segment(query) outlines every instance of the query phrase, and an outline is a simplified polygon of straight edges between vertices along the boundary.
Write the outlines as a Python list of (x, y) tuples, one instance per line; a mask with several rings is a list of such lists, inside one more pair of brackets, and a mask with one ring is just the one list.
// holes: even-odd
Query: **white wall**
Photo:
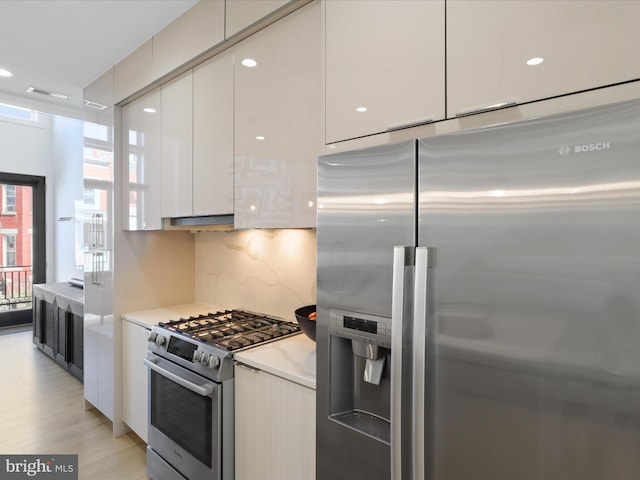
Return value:
[(42, 176), (46, 178), (47, 189), (46, 196), (46, 246), (47, 263), (46, 276), (48, 282), (68, 280), (70, 271), (76, 267), (73, 252), (73, 229), (57, 228), (57, 217), (73, 215), (73, 198), (82, 194), (82, 121), (43, 114), (39, 114), (41, 121), (36, 125), (0, 120), (0, 172)]
[[(53, 263), (54, 276), (49, 281), (65, 282), (72, 277), (82, 277), (82, 266), (76, 267), (75, 252), (75, 232), (74, 211), (75, 201), (83, 199), (83, 182), (82, 178), (83, 160), (83, 121), (55, 115), (52, 119), (52, 147), (50, 153), (51, 160), (54, 166), (54, 171), (52, 177), (53, 183), (50, 187), (53, 198), (54, 221), (52, 225), (52, 231), (54, 255), (47, 258), (48, 264)], [(70, 220), (60, 220), (70, 218)]]
[(0, 119), (0, 168), (3, 172), (45, 176), (50, 176), (53, 170), (53, 165), (47, 161), (51, 138), (51, 116), (44, 114), (40, 125), (36, 126), (26, 125)]

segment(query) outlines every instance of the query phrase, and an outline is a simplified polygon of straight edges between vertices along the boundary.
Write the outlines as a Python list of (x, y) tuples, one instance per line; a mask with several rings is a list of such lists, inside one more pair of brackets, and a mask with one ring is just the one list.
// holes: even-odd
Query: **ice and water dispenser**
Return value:
[(330, 418), (347, 427), (386, 443), (390, 443), (390, 377), (391, 319), (377, 316), (334, 309), (330, 309), (329, 341), (330, 397)]

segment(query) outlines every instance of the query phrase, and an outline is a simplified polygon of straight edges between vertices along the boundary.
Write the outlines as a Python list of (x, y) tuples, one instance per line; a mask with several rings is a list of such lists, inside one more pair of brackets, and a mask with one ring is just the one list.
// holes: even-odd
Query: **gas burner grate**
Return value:
[(162, 327), (205, 343), (215, 345), (228, 351), (233, 351), (277, 339), (282, 337), (296, 334), (301, 331), (299, 325), (289, 322), (262, 315), (239, 310), (225, 310), (224, 312), (210, 313), (202, 315), (165, 322), (158, 324)]

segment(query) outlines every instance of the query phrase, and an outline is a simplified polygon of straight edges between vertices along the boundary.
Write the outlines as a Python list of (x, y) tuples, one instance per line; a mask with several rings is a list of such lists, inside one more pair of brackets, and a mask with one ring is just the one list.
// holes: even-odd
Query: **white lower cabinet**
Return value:
[(315, 480), (315, 390), (277, 376), (238, 364), (235, 369), (235, 480)]
[(122, 381), (123, 401), (122, 405), (123, 411), (122, 416), (125, 423), (142, 439), (147, 443), (147, 433), (148, 427), (147, 423), (148, 411), (147, 397), (148, 393), (147, 370), (143, 362), (147, 351), (147, 339), (149, 335), (150, 329), (123, 319), (122, 324), (122, 360), (123, 370)]

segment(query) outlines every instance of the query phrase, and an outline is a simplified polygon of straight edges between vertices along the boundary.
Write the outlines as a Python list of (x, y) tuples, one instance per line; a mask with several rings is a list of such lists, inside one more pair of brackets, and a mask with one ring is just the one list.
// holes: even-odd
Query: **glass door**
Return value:
[(32, 284), (44, 281), (44, 178), (0, 173), (0, 328), (4, 327), (32, 323)]

